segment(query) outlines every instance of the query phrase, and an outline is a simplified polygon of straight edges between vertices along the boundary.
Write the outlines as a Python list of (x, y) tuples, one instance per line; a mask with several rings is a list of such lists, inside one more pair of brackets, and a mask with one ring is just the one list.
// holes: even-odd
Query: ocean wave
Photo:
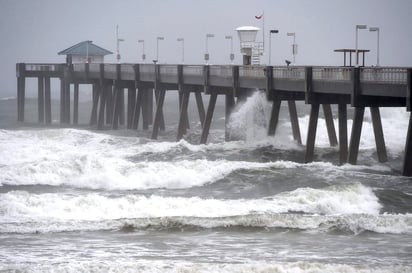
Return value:
[(248, 229), (258, 229), (271, 230), (284, 229), (300, 231), (321, 232), (338, 232), (351, 233), (356, 235), (366, 232), (371, 232), (383, 234), (412, 234), (412, 214), (402, 214), (396, 215), (388, 214), (378, 215), (356, 214), (337, 216), (328, 216), (293, 213), (280, 213), (278, 214), (254, 214), (237, 216), (219, 217), (186, 217), (182, 216), (149, 218), (121, 219), (94, 221), (77, 221), (73, 220), (65, 221), (58, 221), (44, 220), (21, 223), (2, 223), (0, 229), (0, 233), (18, 233), (22, 234), (31, 233), (51, 233), (66, 232), (89, 231), (117, 231), (130, 232), (146, 230), (157, 231), (178, 231), (180, 232), (207, 229), (223, 229), (226, 231)]
[[(300, 168), (333, 176), (349, 171), (360, 171), (372, 169), (380, 172), (391, 171), (387, 166), (336, 166), (330, 163), (320, 162), (305, 164), (282, 160), (263, 163), (259, 162), (243, 161), (221, 159), (213, 160), (206, 159), (210, 151), (218, 151), (222, 149), (239, 149), (243, 145), (238, 142), (223, 144), (193, 145), (184, 141), (176, 142), (153, 142), (143, 143), (139, 138), (131, 137), (122, 137), (72, 129), (55, 129), (51, 130), (42, 130), (14, 131), (0, 130), (0, 185), (51, 185), (56, 186), (65, 185), (78, 188), (118, 190), (127, 190), (165, 188), (187, 188), (211, 184), (224, 178), (236, 171), (243, 170), (266, 170), (270, 171), (280, 169)], [(174, 154), (179, 154), (178, 150), (188, 150), (188, 154), (165, 160), (160, 160), (163, 155)], [(195, 154), (197, 159), (191, 159), (191, 154)]]
[(68, 272), (114, 272), (156, 272), (160, 273), (164, 272), (173, 273), (181, 272), (194, 273), (207, 273), (211, 272), (222, 273), (241, 273), (248, 272), (252, 273), (275, 272), (290, 272), (301, 273), (305, 272), (320, 273), (328, 272), (345, 273), (368, 273), (372, 272), (379, 273), (406, 273), (411, 272), (412, 267), (400, 265), (384, 266), (354, 265), (300, 261), (296, 262), (276, 262), (222, 263), (197, 263), (184, 261), (138, 260), (131, 261), (124, 259), (113, 261), (108, 260), (96, 261), (74, 261), (50, 264), (42, 262), (38, 262), (35, 264), (24, 264), (20, 263), (14, 265), (0, 266), (0, 270), (11, 271), (36, 273), (37, 272)]
[(302, 188), (268, 197), (259, 199), (235, 199), (231, 200), (211, 199), (204, 199), (197, 197), (174, 197), (131, 195), (117, 196), (108, 196), (96, 193), (91, 193), (83, 195), (75, 195), (58, 193), (36, 194), (20, 191), (13, 191), (1, 195), (0, 204), (0, 232), (55, 232), (75, 230), (92, 230), (123, 229), (129, 227), (133, 229), (150, 228), (168, 229), (173, 228), (226, 228), (247, 227), (270, 228), (286, 228), (308, 230), (330, 230), (334, 229), (359, 233), (366, 230), (381, 233), (412, 233), (412, 218), (410, 214), (383, 214), (379, 212), (381, 208), (378, 199), (371, 189), (360, 184), (339, 186), (332, 186), (321, 189)]

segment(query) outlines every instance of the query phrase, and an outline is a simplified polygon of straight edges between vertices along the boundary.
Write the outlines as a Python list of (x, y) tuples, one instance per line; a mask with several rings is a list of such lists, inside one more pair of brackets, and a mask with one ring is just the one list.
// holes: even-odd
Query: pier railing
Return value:
[(361, 75), (360, 80), (363, 82), (374, 82), (390, 84), (407, 84), (407, 68), (403, 68), (381, 67), (362, 67), (361, 70)]
[[(145, 82), (154, 82), (156, 79), (156, 64), (98, 64), (94, 63), (90, 64), (74, 64), (70, 66), (66, 64), (52, 64), (44, 63), (40, 64), (30, 63), (17, 65), (17, 74), (23, 72), (25, 77), (36, 77), (40, 76), (59, 77), (65, 77), (65, 72), (74, 73), (77, 78), (90, 79), (99, 79), (102, 75), (100, 69), (104, 70), (103, 77), (107, 79), (133, 80), (135, 79), (135, 66), (138, 66), (139, 76), (139, 80)], [(264, 88), (268, 73), (267, 69), (272, 69), (272, 75), (275, 89), (282, 89), (289, 90), (289, 86), (301, 90), (306, 77), (306, 67), (292, 66), (276, 66), (272, 67), (260, 66), (238, 66), (238, 70), (240, 87), (249, 88), (253, 86), (256, 88)], [(365, 86), (364, 90), (369, 93), (376, 89), (383, 90), (385, 85), (394, 86), (399, 89), (398, 93), (401, 94), (403, 86), (407, 84), (407, 71), (411, 68), (401, 67), (360, 67), (360, 83)], [(184, 83), (198, 85), (204, 83), (205, 71), (208, 71), (209, 83), (211, 85), (226, 87), (230, 87), (233, 85), (234, 69), (234, 65), (182, 65), (182, 71)], [(314, 66), (312, 69), (312, 79), (316, 86), (325, 89), (335, 86), (339, 89), (347, 88), (353, 80), (353, 76), (354, 68), (348, 67), (326, 67)], [(159, 79), (161, 82), (174, 84), (178, 83), (178, 65), (159, 64), (158, 67)]]

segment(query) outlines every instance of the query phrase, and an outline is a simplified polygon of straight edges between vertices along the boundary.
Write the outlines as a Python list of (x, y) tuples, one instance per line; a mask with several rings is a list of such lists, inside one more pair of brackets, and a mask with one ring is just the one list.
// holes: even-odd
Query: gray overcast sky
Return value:
[[(412, 66), (412, 0), (219, 0), (64, 0), (0, 0), (0, 22), (1, 64), (0, 97), (16, 95), (15, 63), (19, 62), (65, 62), (64, 56), (58, 56), (57, 52), (85, 40), (91, 40), (96, 44), (114, 52), (116, 51), (116, 27), (118, 23), (121, 38), (125, 39), (120, 48), (123, 62), (136, 62), (141, 60), (141, 48), (136, 41), (144, 38), (147, 60), (155, 59), (156, 45), (156, 36), (164, 36), (165, 40), (160, 42), (160, 54), (159, 58), (161, 63), (179, 63), (181, 58), (181, 48), (176, 38), (185, 37), (185, 63), (202, 64), (205, 50), (205, 33), (213, 33), (216, 37), (209, 40), (210, 64), (229, 63), (230, 42), (225, 39), (225, 35), (234, 35), (235, 62), (240, 64), (239, 42), (234, 28), (248, 24), (262, 28), (262, 21), (253, 17), (265, 13), (266, 47), (269, 39), (268, 31), (272, 28), (279, 29), (280, 33), (272, 36), (272, 64), (284, 64), (284, 59), (291, 59), (291, 48), (292, 38), (286, 36), (286, 32), (295, 32), (299, 50), (296, 60), (296, 65), (342, 65), (343, 57), (332, 50), (338, 48), (355, 48), (355, 24), (381, 27), (381, 65), (400, 66)], [(376, 61), (376, 33), (363, 30), (359, 32), (359, 47), (372, 50), (367, 57), (367, 65), (374, 65)], [(268, 63), (268, 50), (262, 58), (262, 63)], [(115, 54), (106, 58), (106, 62), (115, 62)], [(259, 33), (258, 40), (262, 40), (262, 33)]]

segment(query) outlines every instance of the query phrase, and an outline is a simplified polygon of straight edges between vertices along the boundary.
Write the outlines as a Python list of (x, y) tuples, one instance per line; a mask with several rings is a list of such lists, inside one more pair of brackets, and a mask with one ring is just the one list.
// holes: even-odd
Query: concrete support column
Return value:
[(300, 131), (298, 118), (296, 106), (296, 102), (293, 100), (288, 100), (288, 104), (289, 112), (291, 123), (292, 131), (294, 139), (298, 144), (302, 144), (301, 136)]
[(311, 107), (308, 131), (306, 146), (306, 149), (305, 162), (308, 163), (313, 161), (314, 155), (314, 151), (316, 135), (317, 127), (319, 112), (320, 105), (318, 104), (312, 104)]
[(355, 110), (352, 128), (350, 142), (349, 149), (348, 162), (355, 165), (357, 162), (360, 140), (365, 108), (363, 107), (356, 107)]
[(279, 120), (279, 116), (281, 104), (281, 100), (278, 98), (274, 98), (272, 105), (272, 109), (269, 123), (268, 134), (270, 136), (274, 136), (276, 132), (277, 126)]
[(217, 99), (217, 93), (212, 93), (209, 102), (209, 104), (205, 119), (205, 123), (204, 124), (200, 141), (200, 144), (206, 144), (209, 133), (211, 122), (213, 118), (214, 111)]
[(73, 108), (73, 124), (77, 125), (78, 124), (79, 106), (79, 85), (80, 84), (76, 83), (74, 85), (74, 91)]
[(51, 86), (50, 77), (46, 77), (44, 78), (45, 94), (45, 120), (46, 124), (51, 124), (52, 119), (51, 108)]
[(347, 163), (348, 157), (348, 149), (347, 128), (347, 105), (343, 103), (339, 103), (338, 106), (339, 129), (339, 160), (340, 164), (344, 164)]
[(225, 139), (226, 141), (230, 141), (230, 134), (228, 126), (230, 121), (230, 116), (235, 106), (235, 101), (234, 97), (233, 92), (227, 92), (225, 96)]
[(45, 108), (44, 101), (44, 77), (39, 77), (38, 80), (38, 121), (39, 123), (43, 123), (44, 121), (44, 117), (45, 111), (44, 106)]
[(25, 102), (25, 65), (24, 63), (20, 63), (16, 65), (17, 75), (17, 120), (21, 122), (24, 122)]

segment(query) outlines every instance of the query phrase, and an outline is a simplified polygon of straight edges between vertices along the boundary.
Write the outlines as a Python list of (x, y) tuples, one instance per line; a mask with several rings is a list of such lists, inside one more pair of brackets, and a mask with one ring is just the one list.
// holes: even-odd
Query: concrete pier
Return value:
[[(370, 108), (378, 158), (380, 162), (388, 161), (379, 107), (405, 107), (406, 111), (411, 111), (411, 87), (412, 77), (411, 68), (385, 67), (304, 67), (274, 66), (196, 65), (122, 64), (30, 64), (20, 63), (16, 65), (17, 71), (17, 91), (18, 121), (24, 122), (26, 78), (38, 78), (38, 122), (51, 124), (50, 88), (50, 78), (60, 79), (60, 123), (65, 124), (78, 124), (79, 83), (93, 85), (93, 101), (90, 113), (90, 126), (100, 129), (124, 127), (137, 130), (141, 118), (143, 130), (152, 129), (152, 138), (156, 139), (165, 126), (163, 107), (166, 93), (170, 90), (177, 90), (179, 97), (179, 118), (176, 133), (176, 140), (183, 139), (189, 127), (188, 106), (190, 102), (190, 95), (194, 93), (202, 128), (199, 143), (207, 143), (209, 133), (218, 96), (225, 96), (226, 124), (234, 106), (245, 98), (253, 90), (264, 90), (268, 100), (272, 102), (272, 110), (268, 127), (268, 135), (275, 135), (282, 101), (286, 101), (289, 109), (293, 138), (300, 144), (305, 141), (306, 152), (304, 161), (309, 162), (314, 159), (316, 133), (320, 108), (322, 106), (331, 147), (339, 147), (339, 164), (356, 164), (365, 109)], [(303, 101), (311, 107), (307, 139), (302, 142), (296, 106), (296, 101)], [(406, 141), (403, 174), (412, 177), (411, 123)], [(354, 108), (353, 125), (349, 142), (347, 133), (348, 106)], [(335, 104), (338, 109), (339, 131), (337, 136), (333, 121), (332, 110)], [(71, 85), (74, 89), (73, 98), (73, 119), (71, 119)], [(209, 96), (209, 102), (206, 113), (203, 102), (203, 96)], [(227, 132), (226, 139), (231, 139)]]

